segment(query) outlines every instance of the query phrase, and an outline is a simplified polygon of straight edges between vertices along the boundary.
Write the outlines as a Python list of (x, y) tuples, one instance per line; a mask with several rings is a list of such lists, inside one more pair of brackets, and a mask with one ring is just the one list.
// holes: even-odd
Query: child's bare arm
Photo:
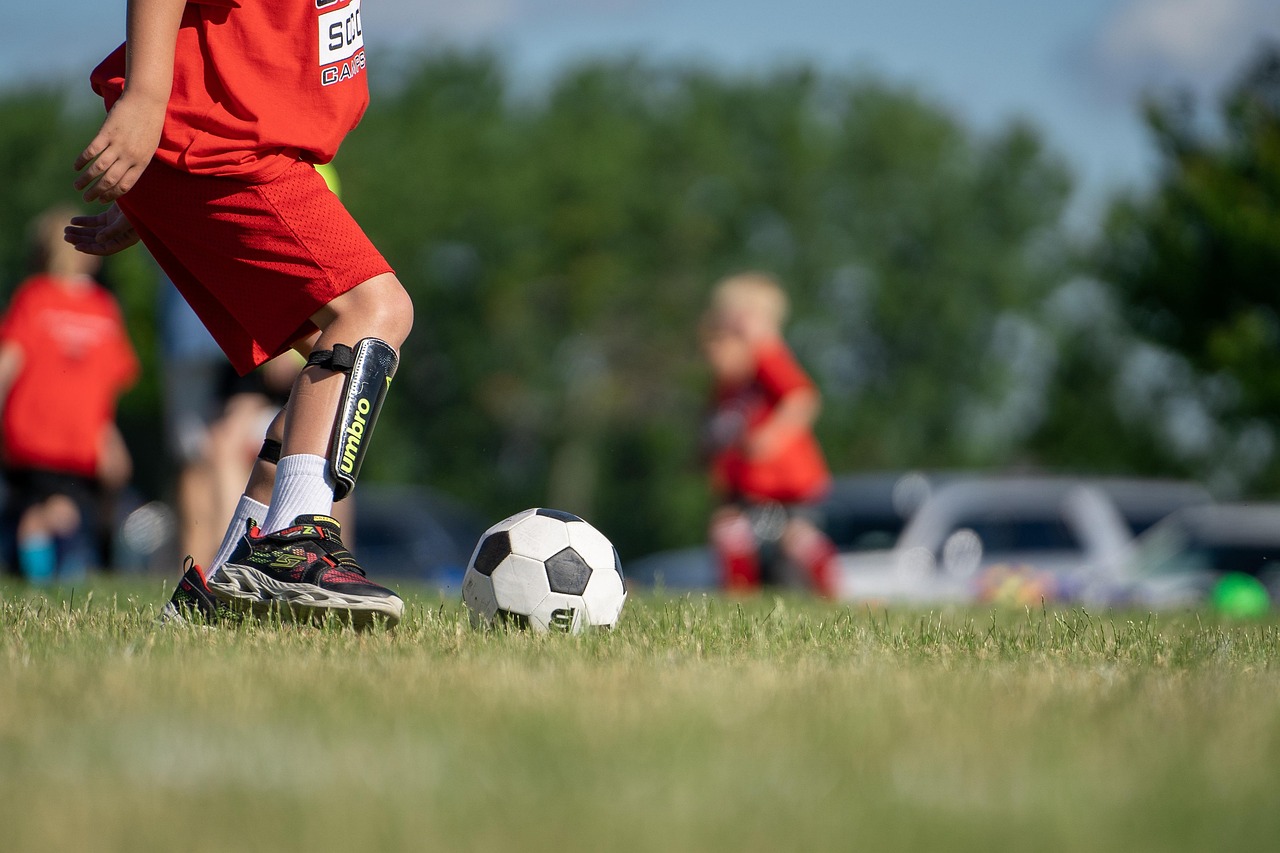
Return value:
[(10, 341), (0, 344), (0, 410), (3, 410), (6, 401), (10, 390), (20, 371), (23, 363), (23, 351), (19, 345)]
[(775, 453), (784, 441), (799, 432), (807, 430), (815, 423), (821, 407), (821, 397), (817, 390), (811, 387), (792, 390), (784, 395), (766, 421), (758, 425), (746, 439), (745, 451), (751, 458), (766, 458)]
[(75, 161), (75, 169), (82, 172), (74, 184), (86, 201), (111, 202), (131, 189), (155, 153), (160, 138), (173, 79), (174, 57), (178, 32), (186, 0), (128, 0), (126, 41), (127, 45), (125, 87), (97, 134)]

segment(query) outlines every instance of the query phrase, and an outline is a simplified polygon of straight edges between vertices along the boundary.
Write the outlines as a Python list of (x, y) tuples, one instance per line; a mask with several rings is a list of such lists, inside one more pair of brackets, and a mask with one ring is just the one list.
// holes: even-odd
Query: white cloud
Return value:
[(1132, 89), (1177, 83), (1201, 90), (1215, 89), (1236, 72), (1264, 37), (1280, 38), (1280, 5), (1273, 0), (1124, 0), (1114, 15), (1108, 20), (1096, 43), (1096, 58), (1109, 83)]

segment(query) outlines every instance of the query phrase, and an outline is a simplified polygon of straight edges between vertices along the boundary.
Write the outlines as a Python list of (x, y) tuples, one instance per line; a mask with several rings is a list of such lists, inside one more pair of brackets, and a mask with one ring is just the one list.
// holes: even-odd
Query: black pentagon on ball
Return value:
[(536, 509), (536, 515), (555, 519), (566, 523), (573, 522), (581, 522), (584, 520), (579, 517), (570, 513), (561, 510), (542, 508)]
[(505, 530), (489, 535), (481, 544), (476, 554), (473, 564), (477, 572), (486, 576), (491, 576), (496, 568), (512, 553), (509, 533)]
[(545, 561), (545, 566), (551, 590), (558, 593), (573, 595), (581, 595), (585, 590), (591, 577), (592, 569), (571, 546), (559, 552)]

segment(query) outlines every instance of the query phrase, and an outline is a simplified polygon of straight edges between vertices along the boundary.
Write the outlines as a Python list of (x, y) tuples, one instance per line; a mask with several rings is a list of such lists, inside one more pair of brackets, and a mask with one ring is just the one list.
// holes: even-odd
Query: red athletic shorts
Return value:
[(312, 166), (300, 160), (272, 181), (253, 184), (227, 177), (191, 175), (153, 160), (136, 185), (117, 201), (143, 241), (240, 373), (247, 373), (317, 330), (309, 318), (332, 299), (369, 279), (393, 270)]

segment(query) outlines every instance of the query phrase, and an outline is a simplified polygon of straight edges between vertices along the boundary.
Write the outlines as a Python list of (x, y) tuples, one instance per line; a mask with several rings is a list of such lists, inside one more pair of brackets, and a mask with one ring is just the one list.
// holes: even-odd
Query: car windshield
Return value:
[(1079, 552), (1083, 550), (1078, 540), (1061, 518), (975, 518), (960, 522), (958, 527), (971, 529), (981, 540), (986, 559), (1003, 554), (1017, 554), (1033, 552)]
[(1268, 573), (1280, 568), (1280, 543), (1268, 545), (1240, 544), (1201, 541), (1191, 543), (1186, 549), (1173, 554), (1154, 567), (1156, 573), (1174, 573), (1204, 571), (1223, 573), (1231, 572), (1255, 576)]
[(835, 516), (828, 518), (823, 526), (828, 536), (839, 551), (849, 552), (892, 548), (905, 524), (900, 517)]

